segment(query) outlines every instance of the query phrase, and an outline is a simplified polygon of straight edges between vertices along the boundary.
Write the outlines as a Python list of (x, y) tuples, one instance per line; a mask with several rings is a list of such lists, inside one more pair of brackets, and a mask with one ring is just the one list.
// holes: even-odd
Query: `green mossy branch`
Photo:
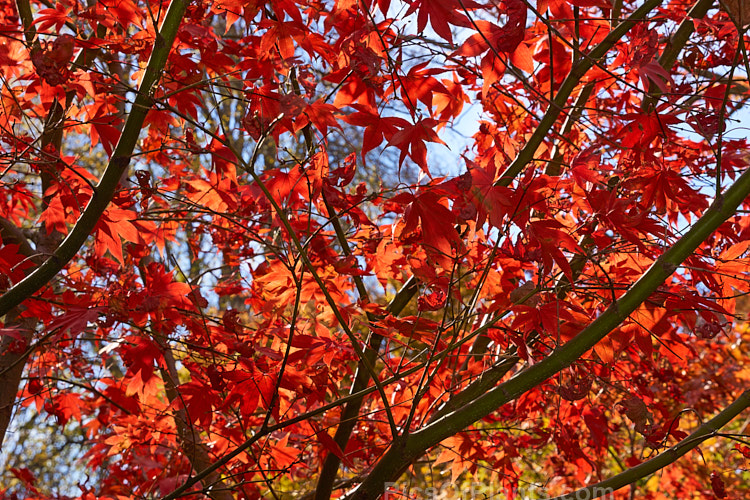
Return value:
[(671, 276), (681, 263), (687, 258), (723, 223), (734, 214), (737, 208), (750, 193), (750, 169), (748, 169), (715, 201), (689, 231), (655, 261), (649, 269), (628, 291), (571, 341), (556, 349), (546, 358), (489, 391), (481, 397), (408, 436), (405, 440), (396, 442), (380, 460), (365, 480), (352, 493), (351, 498), (362, 499), (373, 499), (380, 495), (386, 482), (395, 480), (412, 461), (446, 438), (460, 431), (545, 381), (573, 363), (620, 324)]
[(717, 431), (750, 406), (750, 389), (740, 395), (734, 402), (683, 440), (651, 459), (627, 470), (611, 478), (568, 494), (550, 500), (574, 500), (584, 498), (593, 499), (610, 493), (658, 471), (663, 468), (673, 463), (706, 440), (715, 437)]
[[(699, 0), (688, 12), (686, 17), (680, 24), (677, 30), (670, 39), (669, 43), (658, 60), (659, 64), (669, 73), (677, 58), (692, 34), (695, 30), (694, 19), (702, 19), (715, 2), (715, 0)], [(656, 102), (661, 95), (660, 89), (656, 88), (644, 97), (642, 105), (643, 111), (652, 112)], [(651, 85), (652, 88), (657, 86)]]
[(147, 115), (152, 106), (151, 93), (163, 70), (188, 4), (187, 0), (173, 0), (170, 4), (163, 23), (155, 41), (153, 50), (144, 73), (143, 79), (120, 138), (107, 166), (86, 208), (68, 235), (48, 259), (25, 278), (6, 291), (0, 298), (0, 317), (30, 297), (52, 280), (79, 251), (112, 199), (123, 174), (127, 169)]
[(554, 99), (532, 135), (513, 161), (497, 180), (496, 185), (507, 187), (534, 158), (537, 150), (547, 136), (565, 107), (568, 99), (585, 74), (606, 55), (611, 48), (638, 22), (642, 22), (650, 12), (661, 4), (663, 0), (649, 0), (636, 10), (625, 20), (614, 28), (599, 44), (586, 54), (573, 65), (570, 72), (561, 85)]

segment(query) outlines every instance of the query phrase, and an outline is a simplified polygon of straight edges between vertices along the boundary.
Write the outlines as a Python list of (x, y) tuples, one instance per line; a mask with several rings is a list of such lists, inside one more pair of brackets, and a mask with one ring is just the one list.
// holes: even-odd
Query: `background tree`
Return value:
[[(750, 228), (745, 199), (750, 191), (745, 121), (749, 70), (744, 26), (749, 14), (741, 2), (538, 0), (403, 2), (276, 0), (268, 2), (20, 1), (0, 7), (2, 89), (0, 191), (0, 316), (0, 436), (9, 455), (21, 436), (39, 440), (42, 418), (58, 427), (59, 461), (37, 454), (33, 463), (6, 462), (7, 497), (138, 498), (377, 497), (386, 492), (417, 497), (453, 484), (504, 494), (591, 496), (617, 489), (623, 498), (699, 498), (746, 494), (750, 445), (739, 415), (748, 406), (747, 329), (738, 300), (748, 292)], [(465, 115), (468, 103), (479, 124), (469, 144), (448, 163), (427, 145), (440, 145)], [(49, 480), (67, 471), (76, 489)], [(19, 414), (15, 438), (7, 433), (14, 407)]]

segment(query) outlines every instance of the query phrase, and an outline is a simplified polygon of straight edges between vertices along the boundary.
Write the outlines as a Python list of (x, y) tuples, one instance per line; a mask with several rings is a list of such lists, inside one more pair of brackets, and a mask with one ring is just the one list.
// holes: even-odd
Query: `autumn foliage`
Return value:
[[(750, 406), (750, 328), (745, 320), (750, 289), (750, 195), (748, 11), (745, 1), (679, 0), (272, 0), (265, 2), (230, 0), (19, 0), (0, 4), (0, 432), (3, 499), (88, 499), (412, 498), (489, 490), (499, 498), (594, 498), (594, 493), (620, 499), (745, 498), (749, 493), (750, 438), (741, 412)], [(70, 439), (45, 462), (14, 460), (27, 441)]]

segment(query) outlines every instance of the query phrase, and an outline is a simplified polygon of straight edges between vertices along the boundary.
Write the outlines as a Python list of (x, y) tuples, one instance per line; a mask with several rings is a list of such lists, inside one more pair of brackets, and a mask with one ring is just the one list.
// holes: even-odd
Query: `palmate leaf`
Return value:
[(436, 120), (429, 118), (425, 118), (413, 124), (405, 125), (403, 129), (394, 133), (388, 141), (388, 145), (395, 146), (401, 150), (399, 161), (399, 165), (402, 165), (407, 155), (420, 167), (425, 174), (429, 174), (429, 169), (427, 163), (427, 155), (426, 142), (431, 142), (445, 145), (445, 142), (440, 139), (435, 130), (437, 124)]
[(95, 229), (96, 235), (95, 250), (99, 256), (103, 255), (105, 251), (109, 251), (114, 258), (122, 265), (124, 265), (124, 259), (122, 249), (122, 241), (136, 243), (141, 242), (141, 234), (138, 227), (134, 223), (136, 216), (135, 212), (113, 207), (105, 211), (99, 221)]

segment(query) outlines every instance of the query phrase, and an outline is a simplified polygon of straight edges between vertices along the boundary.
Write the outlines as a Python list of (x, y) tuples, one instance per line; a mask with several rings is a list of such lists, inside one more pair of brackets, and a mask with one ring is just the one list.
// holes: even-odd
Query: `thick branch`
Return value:
[(16, 5), (18, 13), (22, 23), (24, 35), (27, 45), (31, 46), (36, 35), (36, 31), (33, 22), (33, 16), (29, 0), (17, 0)]
[[(178, 390), (179, 382), (175, 359), (171, 349), (163, 338), (159, 338), (159, 342), (163, 350), (166, 368), (159, 368), (165, 384), (165, 391), (171, 404), (177, 408), (174, 412), (174, 418), (181, 450), (196, 472), (205, 470), (212, 464), (206, 445), (202, 442), (200, 433), (194, 426), (186, 410), (179, 400), (180, 396)], [(204, 489), (212, 500), (232, 500), (232, 495), (217, 470), (205, 476)]]
[[(366, 316), (370, 327), (370, 331), (364, 355), (358, 362), (353, 384), (350, 389), (350, 394), (356, 393), (367, 387), (370, 376), (367, 366), (374, 366), (382, 343), (383, 337), (375, 333), (371, 328), (373, 323), (381, 318), (367, 311)], [(364, 397), (348, 402), (344, 408), (334, 439), (340, 449), (344, 450), (357, 420)], [(316, 488), (316, 498), (329, 498), (340, 463), (339, 457), (334, 454), (329, 454), (326, 458)], [(329, 202), (324, 191), (321, 196), (343, 253), (348, 257), (352, 254), (346, 235), (341, 225), (340, 216)], [(397, 297), (388, 307), (389, 313), (397, 315), (416, 291), (416, 280), (412, 277), (398, 293)], [(366, 303), (371, 302), (365, 285), (361, 277), (354, 275), (353, 279), (360, 299)], [(313, 155), (315, 148), (311, 127), (309, 123), (302, 129), (308, 154)], [(301, 92), (296, 73), (294, 67), (290, 73), (293, 91), (300, 96)], [(394, 302), (398, 306), (398, 311), (393, 311)], [(408, 297), (406, 301), (396, 300), (405, 296)]]
[[(695, 27), (693, 19), (699, 19), (703, 18), (716, 0), (699, 0), (690, 10), (687, 15), (671, 38), (669, 43), (660, 57), (658, 62), (668, 73), (676, 61), (679, 54), (694, 31)], [(643, 101), (642, 105), (642, 109), (648, 112), (652, 111), (656, 101), (662, 93), (659, 90), (655, 85), (651, 85), (649, 89), (650, 91)]]
[[(334, 436), (334, 440), (343, 451), (356, 424), (364, 399), (364, 394), (346, 404), (342, 412), (339, 425)], [(326, 458), (316, 487), (315, 500), (329, 499), (341, 461), (339, 457), (331, 452)], [(400, 290), (388, 306), (388, 312), (393, 315), (398, 315), (417, 291), (417, 280), (412, 276)], [(365, 355), (370, 366), (374, 366), (377, 356), (382, 344), (383, 337), (371, 331)], [(369, 380), (368, 374), (363, 361), (356, 371), (355, 378), (350, 390), (351, 394), (357, 393), (366, 388)]]
[(122, 175), (126, 171), (147, 114), (152, 104), (151, 93), (161, 74), (187, 7), (186, 0), (173, 0), (170, 5), (160, 31), (157, 35), (151, 55), (138, 93), (120, 138), (107, 167), (98, 184), (92, 197), (83, 213), (66, 238), (55, 251), (51, 257), (24, 279), (0, 296), (0, 316), (4, 315), (14, 307), (20, 304), (48, 283), (77, 253), (83, 245), (113, 197)]
[(572, 67), (570, 72), (561, 85), (555, 97), (551, 102), (549, 108), (532, 135), (523, 148), (495, 184), (507, 187), (517, 175), (532, 161), (537, 150), (547, 136), (550, 130), (565, 107), (567, 101), (573, 91), (579, 84), (583, 76), (606, 55), (609, 50), (638, 22), (642, 22), (648, 13), (661, 4), (661, 0), (649, 0), (633, 12), (630, 17), (619, 24), (595, 47)]
[(14, 328), (20, 339), (7, 335), (0, 335), (0, 450), (12, 418), (14, 404), (25, 365), (30, 351), (24, 348), (18, 349), (21, 344), (29, 345), (32, 340), (37, 323), (36, 318), (18, 318), (18, 311), (12, 311), (6, 319), (5, 328)]
[(0, 217), (0, 238), (2, 238), (4, 244), (15, 244), (19, 245), (19, 253), (28, 258), (32, 257), (35, 253), (28, 240), (21, 230), (12, 222), (4, 217)]
[(723, 223), (734, 214), (737, 208), (750, 193), (750, 170), (746, 170), (730, 188), (725, 191), (687, 233), (654, 262), (647, 272), (619, 299), (571, 341), (556, 349), (545, 359), (491, 390), (481, 397), (412, 434), (397, 448), (393, 447), (385, 454), (365, 480), (351, 493), (351, 498), (364, 499), (377, 498), (382, 492), (385, 483), (396, 479), (411, 462), (430, 448), (532, 389), (573, 363), (620, 324), (671, 276), (680, 264), (688, 257)]
[(573, 500), (583, 498), (591, 499), (610, 494), (618, 489), (631, 484), (673, 463), (706, 440), (714, 437), (717, 431), (750, 406), (750, 389), (740, 395), (733, 403), (709, 421), (703, 424), (689, 436), (676, 445), (668, 449), (651, 459), (627, 470), (609, 479), (565, 495), (557, 497), (550, 500)]

